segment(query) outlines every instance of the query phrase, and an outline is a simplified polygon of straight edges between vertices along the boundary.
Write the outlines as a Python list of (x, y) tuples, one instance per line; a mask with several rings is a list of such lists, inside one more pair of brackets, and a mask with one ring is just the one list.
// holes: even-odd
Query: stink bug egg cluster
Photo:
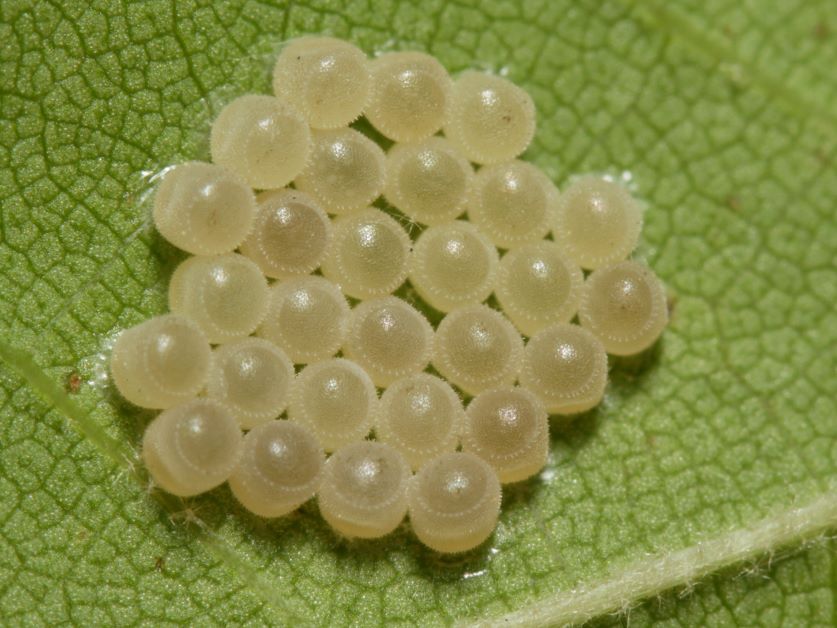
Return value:
[[(223, 108), (213, 123), (210, 140), (211, 163), (192, 161), (169, 168), (156, 191), (152, 216), (161, 236), (190, 255), (173, 271), (168, 290), (170, 311), (123, 331), (112, 348), (111, 371), (115, 386), (131, 404), (162, 411), (146, 428), (141, 454), (156, 485), (177, 496), (193, 496), (226, 483), (243, 507), (264, 518), (285, 516), (316, 496), (321, 515), (339, 535), (371, 539), (393, 532), (407, 516), (418, 540), (438, 552), (457, 553), (479, 546), (493, 533), (500, 513), (501, 486), (539, 474), (549, 454), (549, 415), (571, 415), (591, 409), (603, 399), (608, 377), (608, 354), (630, 355), (652, 346), (668, 322), (664, 285), (648, 267), (629, 258), (640, 236), (643, 207), (622, 184), (589, 174), (571, 179), (562, 192), (539, 167), (520, 158), (535, 134), (535, 104), (527, 92), (504, 77), (468, 70), (453, 79), (437, 59), (421, 52), (390, 52), (371, 59), (353, 44), (329, 37), (305, 37), (286, 43), (273, 69), (273, 95), (243, 94)], [(363, 116), (379, 134), (373, 137), (350, 125)], [(386, 152), (375, 137), (393, 141)]]

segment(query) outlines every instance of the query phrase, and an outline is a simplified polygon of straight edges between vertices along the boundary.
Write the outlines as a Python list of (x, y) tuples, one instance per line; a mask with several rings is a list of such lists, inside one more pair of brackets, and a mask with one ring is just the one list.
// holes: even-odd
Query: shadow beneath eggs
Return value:
[(382, 134), (371, 124), (364, 115), (348, 125), (352, 128), (360, 132), (370, 139), (372, 140), (386, 152), (396, 143)]
[(234, 517), (236, 527), (240, 527), (245, 537), (261, 544), (267, 543), (273, 545), (286, 543), (302, 533), (308, 540), (317, 539), (319, 545), (332, 543), (333, 536), (318, 511), (315, 500), (310, 500), (296, 510), (281, 517), (267, 518), (254, 514), (245, 508), (236, 500), (226, 483), (216, 490), (219, 500), (223, 500), (223, 513), (228, 517)]
[(422, 545), (411, 531), (407, 518), (393, 532), (381, 538), (373, 539), (347, 538), (332, 530), (321, 516), (315, 499), (308, 501), (296, 511), (280, 518), (266, 519), (251, 513), (238, 504), (227, 487), (223, 486), (204, 497), (206, 501), (214, 502), (207, 525), (217, 530), (218, 517), (227, 517), (228, 521), (232, 520), (242, 536), (252, 542), (267, 549), (278, 558), (287, 556), (283, 550), (296, 551), (305, 545), (310, 547), (305, 551), (318, 552), (321, 559), (335, 563), (339, 569), (354, 574), (365, 574), (371, 579), (391, 578), (380, 571), (381, 563), (414, 564), (413, 575), (425, 577), (431, 573), (434, 581), (453, 582), (482, 573), (487, 562), (496, 551), (492, 545), (493, 537), (476, 549), (459, 554), (447, 555), (438, 553)]
[(644, 351), (632, 356), (608, 356), (609, 364), (609, 380), (605, 395), (605, 406), (601, 404), (590, 410), (576, 415), (550, 415), (550, 448), (554, 455), (561, 459), (555, 462), (560, 463), (571, 457), (587, 444), (597, 433), (600, 426), (607, 415), (608, 397), (618, 398), (620, 404), (642, 390), (642, 382), (657, 366), (661, 360), (664, 348), (664, 337), (660, 339)]
[(416, 540), (411, 544), (416, 546), (410, 549), (411, 553), (425, 570), (432, 575), (433, 580), (437, 582), (457, 582), (485, 575), (487, 566), (498, 550), (494, 547), (495, 535), (491, 535), (488, 540), (476, 548), (466, 552), (455, 554), (443, 554), (426, 547)]
[(600, 422), (600, 411), (598, 407), (580, 414), (567, 416), (561, 415), (550, 415), (550, 450), (562, 458), (567, 450), (576, 450), (581, 448), (597, 433)]
[(509, 514), (517, 509), (527, 507), (530, 501), (546, 482), (542, 478), (540, 472), (534, 476), (521, 481), (503, 485), (502, 488), (502, 497), (501, 514)]
[(663, 353), (665, 339), (662, 335), (651, 347), (637, 354), (629, 356), (617, 356), (609, 355), (610, 374), (610, 386), (621, 388), (619, 392), (627, 392), (628, 388), (624, 384), (629, 384), (633, 387), (659, 364)]
[(120, 426), (125, 432), (130, 442), (135, 444), (138, 451), (141, 449), (144, 432), (149, 423), (158, 415), (161, 411), (142, 408), (134, 405), (124, 399), (118, 392), (113, 385), (109, 385), (104, 393), (104, 398), (115, 411), (121, 419)]
[(150, 238), (150, 248), (158, 262), (156, 269), (161, 277), (166, 279), (166, 286), (172, 274), (179, 264), (192, 256), (188, 253), (176, 247), (163, 238), (155, 228), (149, 236)]

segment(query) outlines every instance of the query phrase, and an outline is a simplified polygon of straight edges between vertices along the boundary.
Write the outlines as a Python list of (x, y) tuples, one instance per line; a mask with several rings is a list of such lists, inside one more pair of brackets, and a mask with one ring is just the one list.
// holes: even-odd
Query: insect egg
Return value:
[(496, 248), (474, 225), (464, 221), (458, 221), (428, 228), (416, 240), (410, 262), (409, 281), (424, 300), (438, 310), (445, 312), (464, 305), (480, 303), (488, 297), (494, 288), (499, 258)]
[(442, 553), (457, 553), (473, 549), (488, 539), (496, 527), (501, 501), (501, 487), (496, 473), (491, 466), (474, 454), (466, 452), (450, 452), (442, 455), (425, 464), (414, 477), (408, 490), (408, 500), (410, 519), (414, 531), (419, 540), (430, 548)]
[(515, 158), (528, 147), (534, 135), (536, 114), (534, 103), (527, 92), (507, 79), (476, 71), (465, 71), (454, 82), (450, 107), (444, 127), (444, 133), (464, 154), (471, 161), (482, 164), (498, 163)]
[(191, 399), (202, 389), (206, 381), (210, 365), (211, 355), (208, 339), (196, 324), (190, 320), (174, 314), (167, 314), (150, 319), (121, 333), (114, 344), (111, 360), (111, 372), (115, 386), (124, 397), (133, 404), (147, 408), (167, 408)]
[(328, 37), (303, 37), (290, 41), (278, 57), (273, 74), (273, 88), (276, 96), (293, 104), (307, 119), (312, 128), (328, 129), (346, 126), (360, 116), (368, 100), (370, 84), (369, 62), (365, 54), (357, 47), (345, 41)]
[(439, 137), (432, 137), (419, 142), (393, 145), (387, 156), (385, 196), (389, 202), (415, 221), (424, 224), (433, 225), (451, 221), (464, 211), (468, 192), (473, 176), (473, 170), (470, 164), (447, 139)]
[(411, 475), (410, 467), (398, 451), (386, 444), (372, 441), (363, 441), (348, 445), (336, 451), (326, 463), (323, 482), (317, 497), (321, 514), (334, 530), (348, 537), (375, 538), (383, 536), (394, 530), (402, 522), (407, 510), (407, 488)]
[(560, 246), (553, 242), (545, 241), (527, 244), (507, 252), (500, 262), (495, 294), (503, 310), (520, 331), (529, 336), (550, 324), (568, 322), (576, 313), (579, 305), (584, 278), (580, 267), (563, 253)]
[(235, 99), (223, 109), (214, 122), (211, 129), (210, 146), (213, 162), (223, 166), (236, 173), (251, 187), (261, 189), (281, 188), (291, 182), (301, 171), (307, 162), (311, 147), (311, 132), (302, 115), (292, 108), (271, 96), (249, 94)]
[(279, 416), (286, 408), (289, 389), (294, 376), (293, 363), (279, 348), (264, 339), (250, 337), (217, 347), (214, 351), (207, 387), (208, 396), (223, 403), (233, 412), (242, 428), (249, 429)]
[(460, 398), (446, 381), (428, 373), (417, 373), (395, 381), (387, 387), (381, 397), (375, 428), (376, 437), (381, 441), (390, 444), (401, 452), (415, 470), (425, 462), (445, 452), (455, 450), (459, 440), (459, 434), (464, 417), (464, 412)]
[(511, 388), (500, 388), (484, 391), (475, 397), (468, 406), (462, 437), (463, 449), (479, 456), (495, 469), (502, 483), (516, 482), (532, 476), (543, 468), (547, 460), (549, 440), (548, 417), (543, 405), (536, 395), (526, 389), (515, 387)]
[(497, 311), (485, 305), (474, 305), (457, 309), (447, 314), (438, 326), (434, 341), (433, 364), (442, 375), (468, 393), (475, 394), (492, 387), (513, 384), (520, 370), (523, 351), (523, 343), (520, 335), (511, 323)]
[(364, 368), (376, 385), (384, 387), (397, 378), (422, 371), (430, 361), (434, 331), (426, 318), (410, 304), (396, 297), (391, 296), (363, 301), (353, 309), (343, 350), (344, 355)]
[(500, 248), (511, 248), (523, 244), (542, 240), (551, 227), (558, 198), (558, 190), (547, 176), (534, 165), (520, 160), (482, 167), (478, 172), (471, 190), (468, 206), (468, 218)]
[(593, 334), (578, 325), (564, 324), (555, 324), (540, 331), (530, 338), (525, 350), (520, 380), (521, 384), (536, 394), (544, 403), (548, 412), (558, 414), (573, 414), (588, 410), (601, 402), (607, 382), (607, 357), (603, 346)]
[(142, 453), (145, 464), (154, 481), (169, 493), (185, 497), (205, 492), (221, 484), (229, 478), (237, 464), (241, 453), (241, 432), (235, 419), (229, 410), (217, 401), (206, 399), (194, 399), (164, 411), (149, 424), (143, 438)]
[(629, 355), (637, 353), (651, 346), (661, 334), (668, 321), (668, 316), (665, 290), (660, 280), (649, 268), (635, 261), (625, 261), (593, 271), (585, 282), (579, 314), (581, 324), (592, 332), (602, 343), (608, 352), (617, 355)]
[(636, 246), (642, 226), (642, 207), (622, 185), (596, 176), (583, 176), (575, 180), (560, 194), (556, 209), (553, 233), (555, 241), (584, 269), (593, 269), (620, 261), (626, 258)]
[(280, 282), (272, 286), (268, 311), (263, 323), (257, 331), (258, 335), (271, 341), (284, 350), (294, 363), (305, 364), (330, 358), (340, 349), (346, 333), (350, 308), (340, 289), (332, 282), (318, 276), (307, 276)]
[(168, 294), (170, 309), (195, 321), (203, 330), (211, 342), (218, 343), (244, 337), (252, 333), (262, 321), (266, 313), (269, 295), (267, 282), (261, 271), (253, 261), (239, 254), (231, 254), (209, 257), (192, 257), (181, 263), (171, 277)]
[(204, 255), (227, 253), (238, 247), (250, 231), (255, 213), (255, 202), (252, 190), (239, 178), (218, 165), (200, 162), (189, 162), (176, 166), (165, 174), (154, 196), (153, 217), (156, 227), (164, 238), (179, 248), (193, 254)]
[(299, 191), (288, 189), (265, 192), (259, 195), (256, 216), (251, 233), (241, 246), (241, 252), (258, 264), (264, 274), (273, 278), (284, 278), (309, 274), (319, 267), (332, 236), (331, 223), (327, 215), (314, 199)]
[(403, 283), (407, 276), (411, 242), (409, 236), (401, 225), (386, 213), (374, 208), (369, 208), (339, 218), (333, 222), (334, 232), (332, 244), (321, 266), (323, 275), (338, 284), (345, 294), (360, 299), (382, 296), (392, 293)]
[(308, 164), (295, 180), (296, 188), (312, 195), (332, 214), (341, 214), (367, 206), (380, 196), (385, 184), (385, 154), (379, 145), (355, 129), (348, 128), (315, 132), (311, 158)]
[(375, 128), (390, 139), (401, 142), (420, 140), (435, 134), (442, 127), (448, 107), (452, 83), (448, 73), (438, 60), (428, 54), (417, 52), (393, 52), (384, 54), (371, 62), (371, 73), (372, 85), (370, 99), (364, 113)]
[(291, 390), (288, 412), (290, 419), (311, 428), (327, 452), (364, 438), (371, 428), (378, 405), (377, 392), (373, 383), (365, 371), (355, 363), (343, 358), (336, 358), (307, 365), (298, 375)]
[(315, 495), (322, 481), (325, 455), (313, 433), (303, 426), (286, 420), (267, 422), (253, 428), (243, 439), (243, 452), (237, 467), (229, 479), (229, 485), (234, 495), (243, 506), (255, 514), (265, 517), (279, 517), (291, 512)]

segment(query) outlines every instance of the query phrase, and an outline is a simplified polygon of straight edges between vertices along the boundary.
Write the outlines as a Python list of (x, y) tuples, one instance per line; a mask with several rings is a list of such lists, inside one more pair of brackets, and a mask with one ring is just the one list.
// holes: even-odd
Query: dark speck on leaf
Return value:
[(732, 195), (727, 198), (727, 203), (730, 208), (735, 211), (739, 211), (741, 208), (741, 203), (740, 198), (734, 195)]
[(815, 25), (814, 30), (814, 36), (816, 39), (823, 40), (827, 39), (830, 35), (831, 31), (828, 24), (824, 21), (820, 21)]
[(667, 309), (669, 318), (671, 318), (675, 310), (677, 302), (677, 296), (667, 296)]
[(827, 166), (831, 160), (829, 155), (826, 149), (822, 147), (818, 147), (814, 153), (816, 158), (822, 165)]
[(71, 394), (75, 394), (80, 390), (81, 384), (81, 377), (78, 372), (74, 371), (67, 377), (66, 386), (66, 390)]

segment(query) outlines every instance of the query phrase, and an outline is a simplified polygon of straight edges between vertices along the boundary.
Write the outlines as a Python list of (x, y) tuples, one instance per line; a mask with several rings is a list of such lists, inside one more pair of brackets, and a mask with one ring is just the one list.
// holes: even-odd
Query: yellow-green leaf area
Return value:
[[(665, 2), (657, 0), (297, 1), (8, 1), (0, 6), (0, 616), (9, 624), (260, 623), (435, 625), (529, 615), (554, 623), (595, 618), (642, 602), (630, 616), (647, 624), (780, 625), (795, 617), (826, 625), (835, 618), (834, 544), (822, 542), (762, 568), (776, 586), (740, 574), (755, 560), (835, 529), (837, 495), (837, 109), (837, 23), (830, 0)], [(384, 541), (346, 543), (327, 530), (312, 503), (290, 518), (268, 523), (246, 514), (224, 488), (184, 504), (149, 491), (135, 452), (149, 414), (132, 409), (101, 383), (102, 353), (115, 332), (166, 309), (165, 285), (180, 256), (151, 229), (146, 198), (154, 173), (173, 162), (208, 157), (208, 123), (226, 101), (246, 91), (268, 91), (271, 60), (283, 40), (303, 33), (326, 33), (352, 40), (368, 51), (415, 49), (432, 52), (452, 71), (473, 67), (502, 71), (532, 94), (540, 116), (537, 137), (526, 155), (562, 186), (571, 173), (605, 171), (626, 176), (649, 207), (638, 256), (660, 273), (671, 294), (672, 324), (654, 350), (636, 359), (614, 361), (611, 384), (603, 406), (566, 426), (554, 419), (551, 461), (542, 477), (506, 491), (499, 529), (488, 548), (461, 558), (441, 558), (420, 545), (406, 527)], [(695, 573), (671, 569), (676, 556), (694, 557)], [(639, 572), (663, 574), (648, 587), (637, 586)], [(582, 592), (605, 591), (596, 605)]]

